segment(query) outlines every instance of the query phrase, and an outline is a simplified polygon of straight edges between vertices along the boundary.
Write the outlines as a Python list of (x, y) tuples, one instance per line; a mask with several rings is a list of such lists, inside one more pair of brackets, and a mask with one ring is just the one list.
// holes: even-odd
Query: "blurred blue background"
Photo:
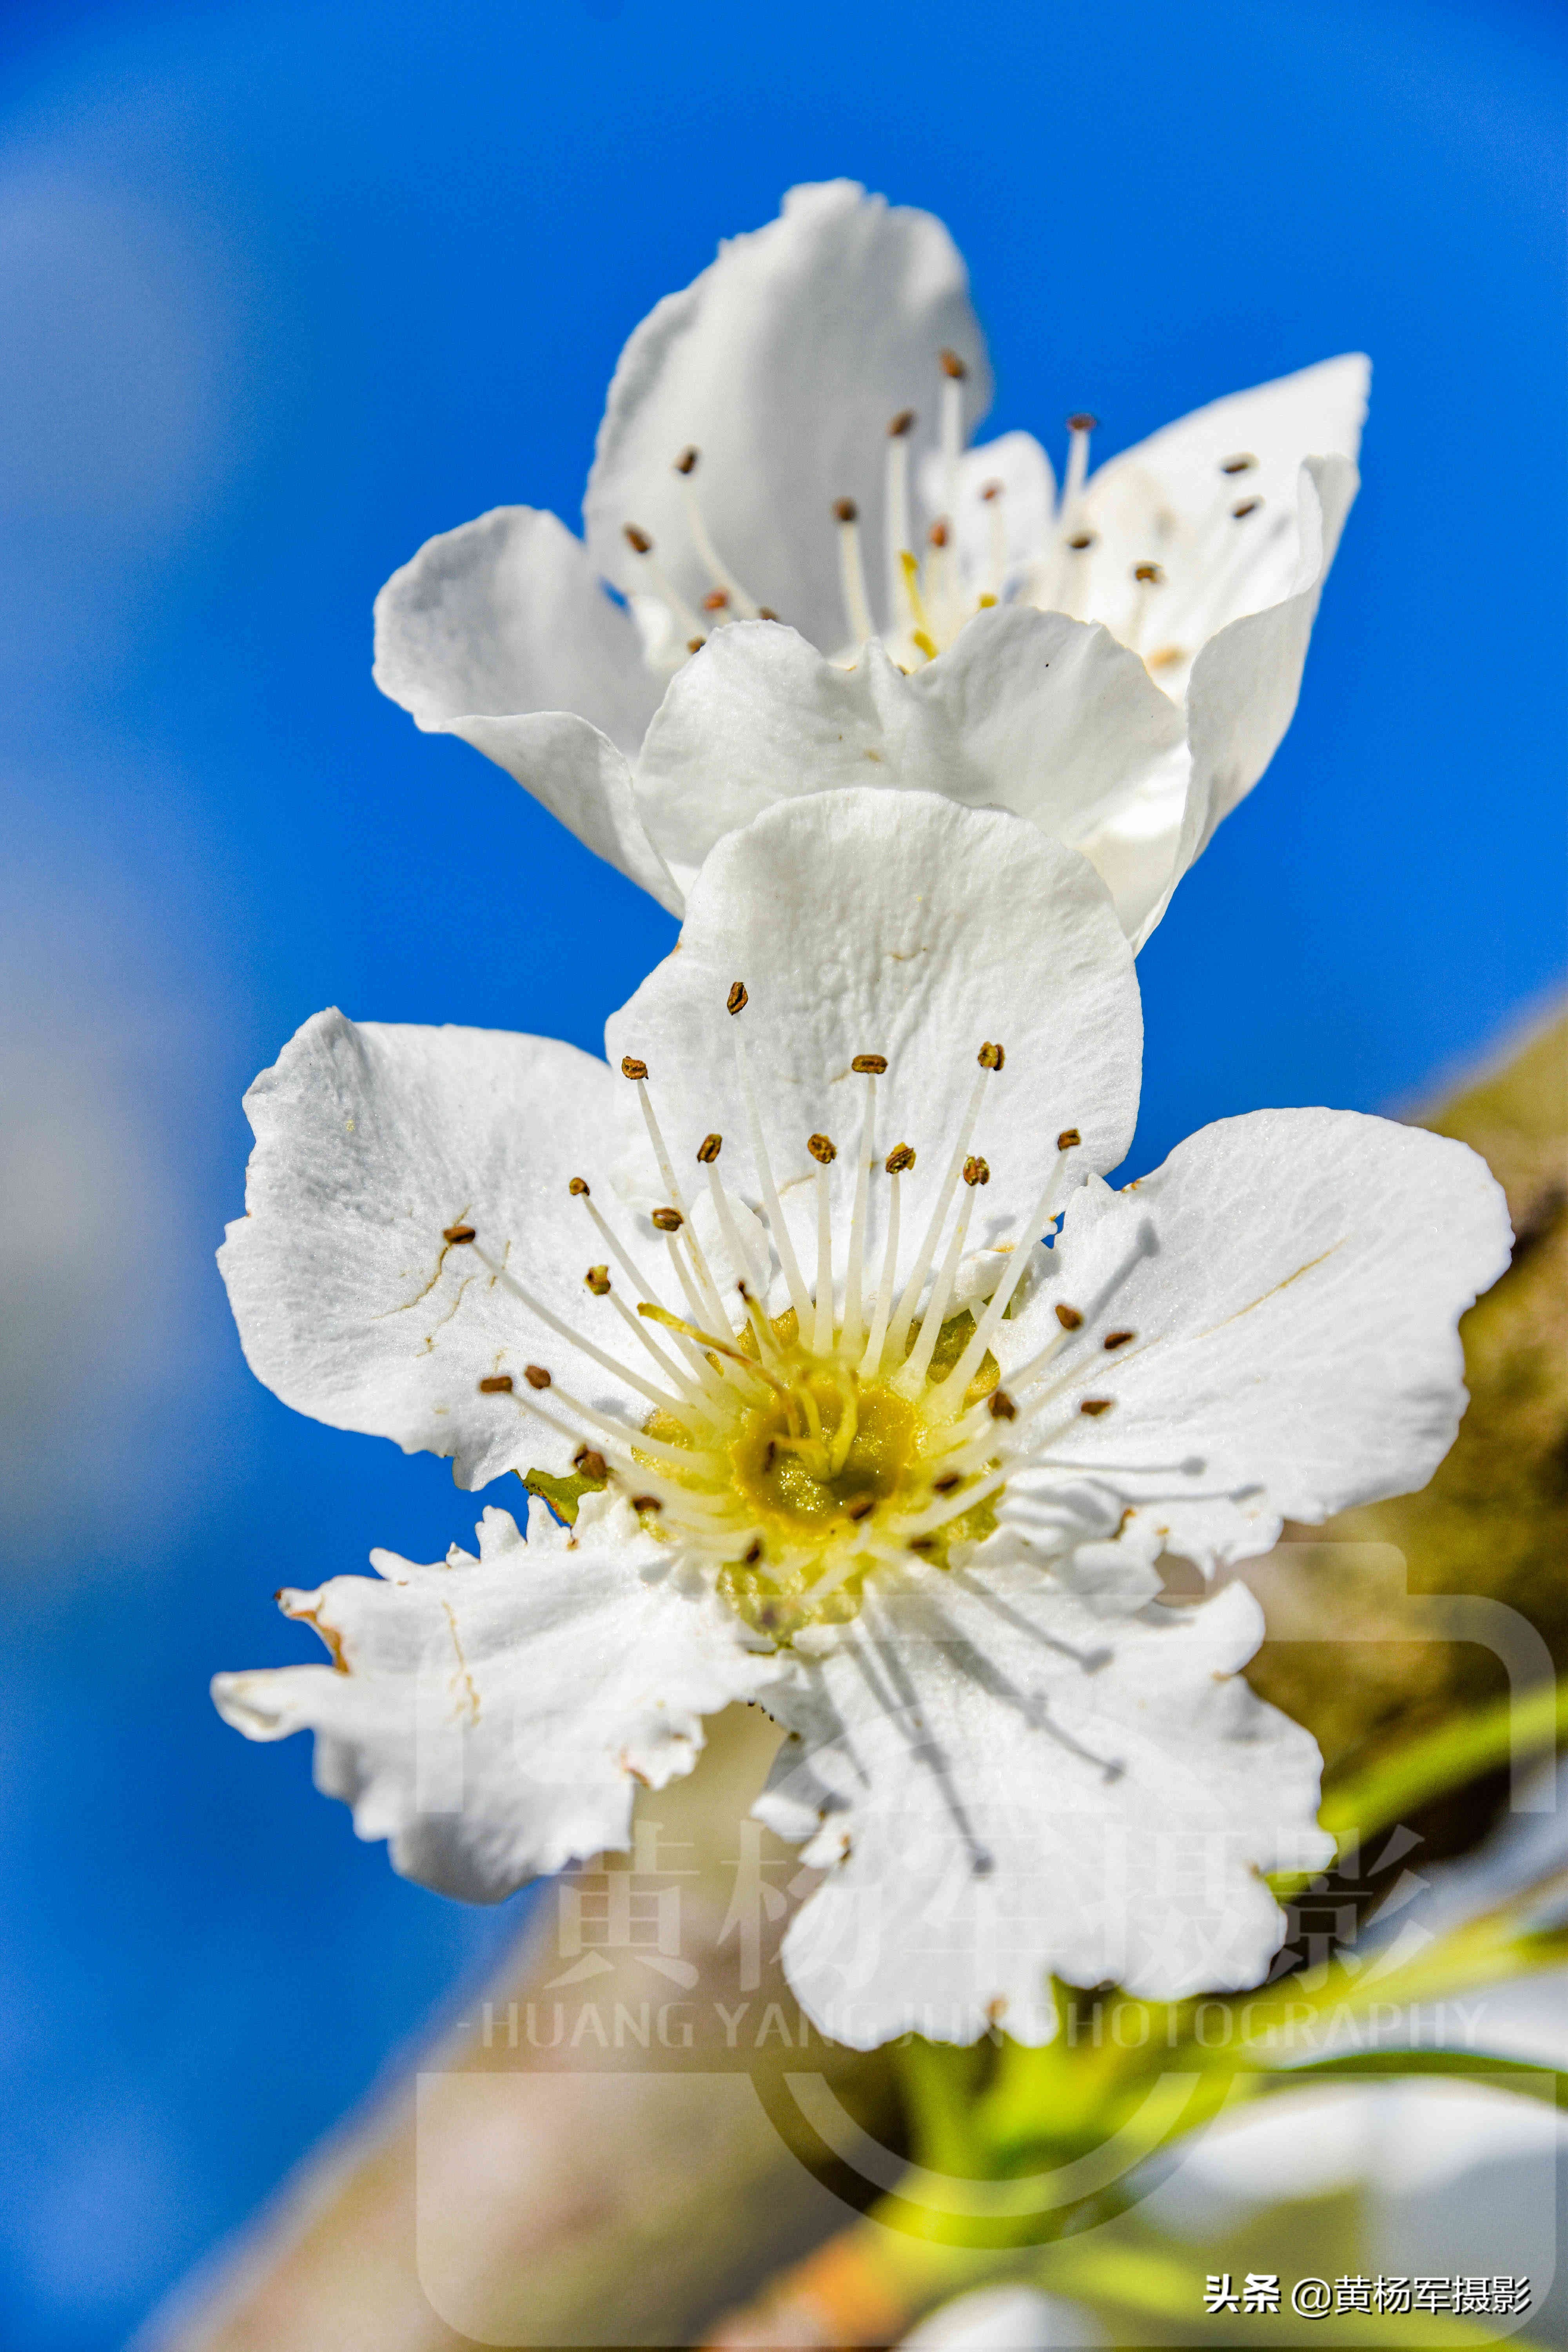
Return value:
[(373, 1542), (433, 1559), (476, 1516), (442, 1466), (293, 1419), (246, 1374), (210, 1257), (243, 1192), (243, 1087), (310, 1011), (528, 1027), (592, 1045), (674, 928), (474, 752), (417, 733), (369, 681), (371, 597), (426, 536), (507, 499), (550, 505), (574, 522), (605, 382), (634, 322), (799, 179), (847, 173), (945, 216), (968, 257), (1000, 383), (993, 424), (1059, 436), (1068, 408), (1100, 413), (1101, 456), (1215, 394), (1358, 345), (1377, 362), (1365, 482), (1320, 621), (1300, 718), (1266, 784), (1224, 831), (1142, 961), (1150, 1040), (1141, 1165), (1208, 1118), (1273, 1102), (1384, 1107), (1494, 1035), (1563, 971), (1562, 14), (1531, 0), (1127, 0), (1109, 10), (902, 0), (748, 13), (623, 0), (30, 7), (12, 0), (0, 34), (0, 944), (5, 1527), (0, 1957), (0, 2343), (64, 2352), (111, 2346), (258, 2200), (516, 1925), (405, 1887), (310, 1787), (307, 1748), (247, 1748), (209, 1710), (208, 1672), (309, 1654), (269, 1596), (362, 1565)]

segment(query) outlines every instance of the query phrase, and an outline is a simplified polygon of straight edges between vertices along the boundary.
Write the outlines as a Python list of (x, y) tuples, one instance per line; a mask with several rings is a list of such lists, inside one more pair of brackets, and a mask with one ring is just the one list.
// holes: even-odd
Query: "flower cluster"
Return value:
[[(707, 1713), (755, 1700), (785, 1734), (759, 1812), (822, 1876), (788, 1927), (784, 1962), (803, 2006), (840, 2041), (1050, 2035), (1049, 1974), (1164, 1998), (1256, 1982), (1282, 1932), (1263, 1874), (1320, 1866), (1315, 1745), (1238, 1678), (1263, 1630), (1257, 1602), (1224, 1572), (1299, 1522), (1423, 1483), (1450, 1444), (1464, 1403), (1458, 1315), (1507, 1261), (1500, 1190), (1462, 1145), (1349, 1112), (1263, 1111), (1204, 1129), (1137, 1185), (1111, 1189), (1137, 1118), (1142, 1024), (1133, 954), (1215, 824), (1258, 778), (1290, 717), (1317, 596), (1353, 489), (1365, 363), (1340, 360), (1203, 410), (1090, 474), (1089, 418), (1074, 417), (1063, 482), (1028, 436), (967, 447), (989, 381), (960, 261), (940, 224), (837, 184), (803, 191), (637, 329), (616, 370), (578, 543), (548, 514), (503, 509), (422, 549), (377, 605), (377, 677), (424, 725), (462, 733), (685, 919), (679, 946), (608, 1024), (605, 1060), (535, 1036), (310, 1020), (247, 1097), (258, 1147), (221, 1261), (249, 1362), (280, 1398), (326, 1422), (448, 1456), (468, 1488), (517, 1471), (558, 1506), (485, 1512), (478, 1550), (280, 1596), (326, 1640), (332, 1663), (218, 1676), (219, 1708), (253, 1738), (315, 1730), (318, 1779), (410, 1876), (481, 1901), (629, 1836), (633, 1793), (691, 1769)], [(1173, 1558), (1222, 1586), (1197, 1606), (1164, 1599)]]

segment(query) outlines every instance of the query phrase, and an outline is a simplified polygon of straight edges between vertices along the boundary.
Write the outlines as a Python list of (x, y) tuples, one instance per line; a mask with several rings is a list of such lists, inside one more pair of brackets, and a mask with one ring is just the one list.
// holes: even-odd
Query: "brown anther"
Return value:
[(777, 1449), (775, 1442), (770, 1439), (767, 1443), (764, 1452), (762, 1467), (764, 1475), (771, 1472), (776, 1460)]
[(612, 1287), (607, 1265), (601, 1264), (589, 1266), (584, 1277), (585, 1286), (596, 1296), (602, 1297), (608, 1295)]
[(621, 1066), (623, 1076), (635, 1082), (647, 1080), (648, 1074), (647, 1066), (640, 1059), (628, 1055), (622, 1058)]
[(890, 1175), (907, 1172), (914, 1167), (916, 1160), (916, 1153), (913, 1148), (905, 1143), (900, 1143), (887, 1157), (885, 1163), (885, 1171)]
[(531, 1364), (525, 1366), (523, 1377), (531, 1388), (536, 1391), (542, 1391), (552, 1386), (552, 1376), (548, 1370), (541, 1366)]
[(911, 1552), (921, 1553), (934, 1549), (936, 1540), (934, 1537), (927, 1535), (915, 1537), (910, 1540), (908, 1548)]
[(1142, 562), (1134, 567), (1133, 575), (1135, 582), (1145, 584), (1162, 584), (1165, 576), (1161, 566), (1152, 562)]
[(463, 1223), (456, 1223), (444, 1229), (442, 1238), (448, 1245), (461, 1245), (471, 1244), (476, 1238), (476, 1229), (470, 1225)]
[(727, 1010), (731, 1015), (738, 1014), (749, 1001), (748, 992), (742, 982), (737, 980), (730, 989), (727, 999)]
[(916, 412), (909, 407), (898, 413), (889, 423), (887, 432), (889, 438), (904, 437), (911, 430), (916, 421)]
[(641, 1512), (658, 1513), (662, 1510), (663, 1506), (660, 1497), (645, 1494), (630, 1497), (633, 1509)]
[(728, 590), (720, 587), (709, 593), (702, 598), (702, 608), (705, 612), (717, 613), (725, 609), (731, 601)]
[(761, 1538), (756, 1538), (742, 1556), (743, 1565), (754, 1566), (760, 1562), (763, 1555), (763, 1547)]
[(663, 1232), (673, 1234), (680, 1230), (683, 1223), (681, 1213), (671, 1207), (659, 1207), (651, 1212), (651, 1221), (658, 1229)]
[(1100, 421), (1096, 415), (1088, 412), (1078, 412), (1068, 415), (1066, 421), (1066, 427), (1070, 432), (1090, 432), (1097, 428)]
[(816, 1132), (808, 1138), (806, 1147), (812, 1157), (823, 1167), (830, 1166), (837, 1157), (837, 1147), (827, 1136)]
[(1095, 543), (1095, 533), (1085, 531), (1075, 534), (1066, 542), (1071, 551), (1079, 552), (1086, 551)]
[(884, 1075), (889, 1067), (887, 1056), (877, 1054), (855, 1055), (851, 1064), (852, 1072), (863, 1075)]
[(977, 1056), (978, 1063), (981, 1067), (1000, 1073), (1005, 1064), (1005, 1048), (998, 1043), (987, 1042), (983, 1044)]
[(964, 1163), (963, 1173), (964, 1182), (972, 1188), (988, 1184), (991, 1173), (988, 1164), (983, 1157), (972, 1156)]
[(1231, 509), (1232, 518), (1238, 520), (1244, 519), (1264, 504), (1262, 498), (1253, 497), (1237, 502)]
[(963, 1474), (954, 1471), (946, 1474), (933, 1481), (933, 1492), (943, 1495), (952, 1492), (963, 1483)]
[(573, 1457), (573, 1465), (584, 1479), (603, 1482), (607, 1480), (608, 1471), (605, 1457), (595, 1449), (584, 1444)]
[(1065, 1330), (1073, 1331), (1081, 1328), (1084, 1318), (1082, 1313), (1072, 1306), (1063, 1303), (1058, 1303), (1054, 1310), (1058, 1322)]
[(874, 1494), (863, 1494), (853, 1498), (844, 1506), (846, 1515), (853, 1521), (858, 1522), (868, 1517), (875, 1507), (876, 1497)]
[(858, 509), (856, 502), (852, 498), (843, 497), (835, 500), (832, 510), (837, 520), (842, 524), (852, 524), (858, 520)]
[(987, 1401), (987, 1409), (992, 1418), (999, 1420), (1011, 1421), (1016, 1418), (1017, 1408), (1009, 1395), (1000, 1387), (992, 1391)]
[(1082, 1140), (1079, 1129), (1074, 1126), (1059, 1130), (1057, 1139), (1057, 1149), (1061, 1152), (1080, 1145)]
[(1090, 1417), (1099, 1417), (1110, 1411), (1114, 1401), (1110, 1399), (1091, 1398), (1081, 1401), (1079, 1410), (1081, 1414)]
[(574, 1197), (589, 1197), (590, 1188), (587, 1181), (580, 1177), (574, 1177), (569, 1183), (569, 1194)]
[(703, 648), (707, 641), (706, 635), (694, 635), (687, 640), (686, 648), (689, 654), (693, 655)]
[(650, 553), (653, 548), (653, 541), (650, 536), (637, 526), (628, 524), (624, 527), (623, 536), (635, 552), (644, 555)]
[(710, 1132), (698, 1148), (696, 1157), (700, 1164), (708, 1165), (717, 1160), (721, 1150), (722, 1139), (721, 1133)]
[(769, 622), (776, 622), (780, 619), (778, 613), (772, 608), (758, 606), (755, 617)]
[(1255, 457), (1247, 453), (1242, 453), (1221, 462), (1220, 471), (1226, 476), (1235, 476), (1245, 472), (1254, 467), (1258, 462)]
[(696, 446), (688, 446), (674, 462), (674, 470), (684, 476), (689, 476), (695, 469), (699, 462), (700, 451)]
[(950, 534), (947, 521), (940, 519), (931, 526), (928, 535), (929, 542), (933, 548), (940, 550), (948, 546)]
[(981, 499), (989, 504), (1004, 494), (1005, 486), (1001, 479), (993, 479), (983, 486), (979, 493)]
[(1135, 1339), (1136, 1333), (1132, 1329), (1121, 1328), (1106, 1334), (1102, 1344), (1106, 1351), (1112, 1351), (1125, 1346)]
[(967, 365), (957, 352), (945, 347), (939, 352), (939, 362), (943, 373), (950, 380), (963, 381), (968, 373)]
[(514, 1388), (513, 1377), (508, 1373), (483, 1377), (478, 1384), (479, 1392), (485, 1394), (511, 1393)]

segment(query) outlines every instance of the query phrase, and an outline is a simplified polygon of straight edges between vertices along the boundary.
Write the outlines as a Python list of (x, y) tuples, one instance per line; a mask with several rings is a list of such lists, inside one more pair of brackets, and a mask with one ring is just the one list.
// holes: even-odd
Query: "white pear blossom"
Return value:
[[(1012, 809), (1086, 851), (1109, 882), (1128, 933), (1140, 944), (1215, 828), (1261, 776), (1292, 717), (1317, 601), (1352, 497), (1369, 365), (1352, 354), (1211, 404), (1089, 472), (1090, 416), (1072, 415), (1061, 483), (1038, 441), (1019, 431), (969, 447), (991, 380), (962, 259), (941, 222), (841, 181), (792, 190), (776, 222), (725, 243), (714, 263), (638, 326), (616, 367), (585, 499), (585, 541), (545, 511), (506, 506), (432, 540), (384, 588), (376, 606), (376, 680), (427, 730), (458, 733), (507, 769), (589, 845), (675, 910), (709, 847), (773, 798), (849, 782), (937, 791)], [(808, 741), (837, 746), (830, 771), (802, 764)]]
[(533, 1509), (525, 1544), (504, 1512), (488, 1511), (478, 1551), (282, 1597), (325, 1636), (335, 1664), (219, 1676), (217, 1703), (252, 1738), (316, 1728), (319, 1778), (414, 1876), (491, 1898), (573, 1855), (626, 1842), (632, 1788), (689, 1769), (706, 1713), (732, 1698), (759, 1699), (788, 1734), (760, 1811), (825, 1876), (788, 1928), (784, 1961), (801, 2001), (827, 2032), (866, 2045), (910, 2027), (962, 2042), (997, 2020), (1025, 2041), (1054, 2030), (1046, 1972), (1164, 1997), (1256, 1981), (1281, 1932), (1262, 1871), (1321, 1865), (1314, 1743), (1237, 1677), (1262, 1633), (1257, 1601), (1237, 1582), (1195, 1607), (1165, 1606), (1155, 1563), (1167, 1549), (1211, 1570), (1269, 1547), (1281, 1525), (1422, 1483), (1450, 1444), (1464, 1399), (1457, 1315), (1507, 1258), (1502, 1196), (1480, 1160), (1458, 1143), (1354, 1114), (1273, 1110), (1209, 1127), (1129, 1191), (1110, 1189), (1137, 1117), (1142, 1022), (1132, 956), (1104, 887), (1084, 859), (1010, 814), (867, 788), (784, 802), (720, 844), (692, 889), (680, 943), (608, 1024), (606, 1061), (538, 1037), (310, 1020), (247, 1097), (258, 1145), (222, 1263), (250, 1365), (286, 1402), (329, 1423), (450, 1456), (465, 1486), (533, 1469), (584, 1483), (570, 1536)]

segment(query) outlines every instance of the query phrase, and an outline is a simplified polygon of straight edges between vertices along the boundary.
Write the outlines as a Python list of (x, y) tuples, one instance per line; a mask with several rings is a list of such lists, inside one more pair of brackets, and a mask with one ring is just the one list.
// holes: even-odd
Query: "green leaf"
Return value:
[(1320, 2060), (1301, 2062), (1272, 2073), (1264, 2095), (1276, 2095), (1304, 2081), (1335, 2077), (1400, 2075), (1437, 2075), (1446, 2079), (1478, 2077), (1497, 2088), (1557, 2105), (1560, 2085), (1568, 2091), (1568, 2075), (1541, 2064), (1501, 2057), (1473, 2050), (1389, 2048), (1365, 2052), (1347, 2053)]
[[(1477, 1713), (1456, 1717), (1361, 1769), (1329, 1783), (1320, 1810), (1320, 1822), (1344, 1846), (1352, 1836), (1365, 1838), (1387, 1828), (1425, 1803), (1510, 1760), (1514, 1752), (1548, 1751), (1568, 1733), (1568, 1681), (1541, 1685), (1517, 1699), (1511, 1694)], [(1310, 1884), (1315, 1873), (1272, 1875), (1268, 1882), (1277, 1896), (1287, 1897)]]
[(1393, 1824), (1403, 1814), (1509, 1760), (1516, 1746), (1525, 1750), (1548, 1749), (1568, 1731), (1568, 1682), (1541, 1685), (1517, 1700), (1511, 1694), (1477, 1713), (1458, 1717), (1330, 1787), (1319, 1815), (1323, 1826), (1340, 1836), (1350, 1831), (1375, 1832)]
[(602, 1491), (608, 1481), (587, 1478), (579, 1473), (562, 1479), (537, 1468), (531, 1468), (526, 1474), (518, 1473), (527, 1491), (543, 1501), (558, 1519), (568, 1527), (574, 1526), (580, 1503), (584, 1496)]

